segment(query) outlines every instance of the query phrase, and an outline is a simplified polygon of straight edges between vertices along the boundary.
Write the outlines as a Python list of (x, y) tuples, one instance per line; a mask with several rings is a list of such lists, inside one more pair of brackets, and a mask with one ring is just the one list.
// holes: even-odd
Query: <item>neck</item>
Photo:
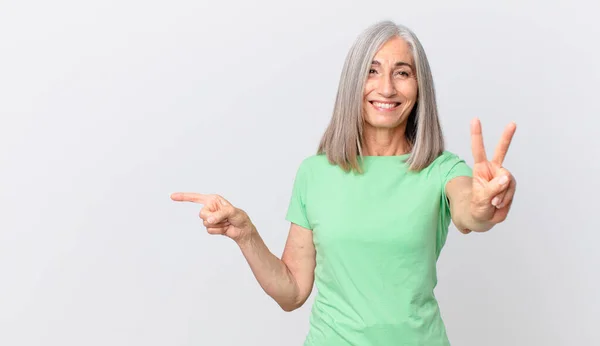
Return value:
[(410, 150), (410, 145), (406, 139), (405, 132), (406, 124), (393, 128), (377, 128), (365, 123), (364, 127), (363, 146), (363, 156), (389, 156), (402, 155), (408, 153)]

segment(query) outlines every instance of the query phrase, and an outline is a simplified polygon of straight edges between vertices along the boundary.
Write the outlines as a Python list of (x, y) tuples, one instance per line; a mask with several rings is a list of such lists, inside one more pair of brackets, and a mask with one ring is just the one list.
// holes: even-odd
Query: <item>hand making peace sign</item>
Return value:
[(480, 221), (495, 223), (502, 222), (506, 217), (512, 203), (516, 188), (516, 181), (510, 172), (502, 166), (513, 136), (516, 130), (516, 123), (510, 123), (505, 129), (497, 146), (492, 160), (488, 162), (484, 146), (481, 125), (479, 119), (474, 119), (471, 124), (472, 153), (474, 158), (472, 190), (471, 212), (474, 219)]

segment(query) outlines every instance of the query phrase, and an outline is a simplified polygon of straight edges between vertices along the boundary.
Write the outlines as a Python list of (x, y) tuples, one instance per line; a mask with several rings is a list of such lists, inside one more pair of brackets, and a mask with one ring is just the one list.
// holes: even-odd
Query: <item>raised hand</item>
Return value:
[(172, 200), (180, 202), (190, 202), (204, 205), (201, 209), (199, 215), (209, 234), (220, 234), (228, 237), (239, 243), (241, 241), (248, 238), (251, 232), (253, 226), (247, 214), (242, 210), (235, 207), (228, 201), (224, 198), (218, 195), (210, 195), (195, 193), (186, 193), (181, 192), (170, 195)]
[(471, 212), (474, 219), (478, 221), (496, 224), (505, 220), (510, 208), (516, 189), (516, 180), (510, 172), (503, 167), (503, 163), (516, 129), (516, 124), (510, 123), (505, 129), (497, 146), (492, 160), (488, 162), (484, 146), (481, 125), (479, 119), (474, 119), (471, 124), (472, 153), (474, 158)]

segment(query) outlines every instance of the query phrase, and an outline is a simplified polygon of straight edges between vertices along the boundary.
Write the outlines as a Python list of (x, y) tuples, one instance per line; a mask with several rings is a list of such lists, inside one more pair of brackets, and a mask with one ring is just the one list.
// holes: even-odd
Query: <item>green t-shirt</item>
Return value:
[(315, 155), (304, 159), (297, 171), (286, 219), (312, 231), (316, 254), (315, 284), (317, 291), (310, 315), (310, 327), (304, 346), (398, 346), (409, 345), (443, 346), (450, 345), (433, 290), (437, 283), (436, 263), (446, 239), (451, 218), (444, 187), (449, 180), (457, 176), (471, 176), (472, 170), (461, 158), (445, 150), (431, 165), (419, 172), (410, 172), (405, 161), (409, 154), (398, 156), (368, 156), (364, 158), (364, 173), (344, 172), (340, 167), (330, 164), (325, 155)]

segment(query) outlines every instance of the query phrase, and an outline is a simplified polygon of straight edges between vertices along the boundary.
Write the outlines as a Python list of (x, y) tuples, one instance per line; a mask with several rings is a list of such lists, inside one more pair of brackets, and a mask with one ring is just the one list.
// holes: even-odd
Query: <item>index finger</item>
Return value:
[(516, 130), (516, 124), (512, 121), (505, 129), (497, 146), (495, 152), (494, 156), (492, 161), (501, 166), (504, 160), (508, 150), (514, 134)]
[(471, 140), (472, 152), (474, 160), (474, 163), (478, 163), (482, 162), (487, 161), (483, 139), (481, 125), (479, 118), (474, 118), (471, 123)]
[(192, 202), (201, 204), (205, 204), (208, 199), (208, 196), (203, 194), (196, 193), (176, 192), (178, 193), (174, 193), (170, 196), (173, 201), (188, 202)]

